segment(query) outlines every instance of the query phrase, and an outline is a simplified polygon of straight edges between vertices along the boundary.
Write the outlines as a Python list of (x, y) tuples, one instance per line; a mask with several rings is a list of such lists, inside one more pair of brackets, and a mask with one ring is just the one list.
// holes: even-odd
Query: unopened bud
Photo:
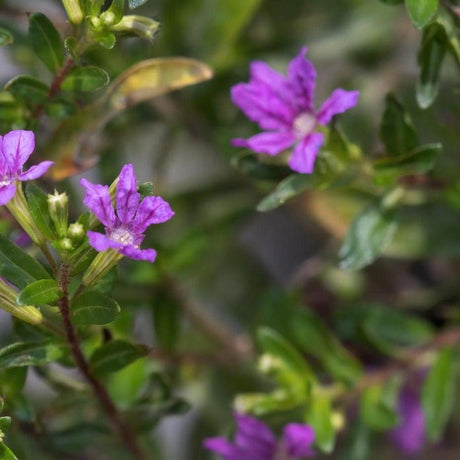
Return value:
[(53, 195), (49, 194), (48, 197), (48, 207), (50, 215), (55, 227), (58, 234), (61, 238), (65, 236), (67, 231), (68, 221), (68, 198), (66, 193), (59, 194), (56, 190)]
[(95, 284), (111, 270), (119, 261), (123, 256), (117, 251), (113, 249), (109, 249), (98, 253), (84, 274), (82, 279), (82, 283), (85, 287), (89, 287)]
[(75, 242), (78, 242), (83, 239), (85, 235), (85, 231), (84, 227), (81, 223), (77, 222), (76, 223), (72, 223), (68, 228), (67, 233), (68, 238)]
[(83, 20), (83, 12), (80, 4), (80, 0), (62, 0), (63, 5), (66, 11), (68, 18), (71, 23), (76, 25), (80, 24)]
[(100, 15), (100, 19), (102, 24), (108, 27), (113, 26), (116, 22), (116, 17), (114, 13), (109, 11), (106, 11)]
[(134, 15), (127, 15), (122, 18), (120, 22), (115, 25), (111, 27), (111, 30), (135, 35), (142, 38), (152, 41), (159, 29), (160, 23), (150, 18), (144, 16)]

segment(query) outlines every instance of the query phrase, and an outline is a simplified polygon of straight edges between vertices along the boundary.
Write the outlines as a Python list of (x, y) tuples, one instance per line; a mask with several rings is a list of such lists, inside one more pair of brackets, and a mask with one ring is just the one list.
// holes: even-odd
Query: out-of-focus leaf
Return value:
[(43, 342), (37, 343), (31, 342), (23, 343), (19, 342), (10, 345), (0, 350), (0, 368), (4, 369), (17, 367), (41, 365), (56, 361), (64, 355), (64, 348), (62, 344), (58, 344), (49, 342)]
[(21, 392), (26, 380), (27, 374), (27, 367), (20, 367), (14, 368), (10, 368), (4, 369), (0, 371), (0, 393), (8, 397), (16, 395)]
[(0, 46), (4, 46), (7, 45), (12, 44), (14, 40), (12, 34), (7, 30), (2, 27), (0, 29)]
[(72, 306), (72, 320), (74, 324), (79, 325), (92, 325), (90, 324), (103, 325), (112, 322), (120, 311), (120, 307), (115, 300), (97, 291), (89, 291), (84, 293), (76, 299)]
[(1, 443), (0, 444), (0, 460), (18, 460), (18, 459), (13, 453), (5, 444)]
[(33, 183), (29, 183), (26, 188), (26, 195), (30, 213), (35, 223), (41, 232), (48, 238), (53, 240), (57, 237), (53, 229), (49, 212), (47, 195), (36, 185)]
[(412, 21), (417, 28), (422, 28), (428, 24), (434, 17), (437, 11), (439, 3), (439, 0), (405, 0), (407, 9)]
[(312, 312), (308, 310), (298, 310), (289, 312), (291, 340), (303, 351), (308, 353), (318, 358), (328, 372), (335, 378), (343, 381), (349, 384), (354, 382), (362, 372), (362, 367), (358, 360), (351, 355), (332, 334), (320, 319)]
[(95, 104), (81, 111), (74, 117), (67, 120), (59, 127), (47, 149), (48, 154), (56, 163), (49, 173), (54, 180), (60, 180), (81, 172), (95, 165), (98, 160), (96, 153), (98, 146), (97, 137), (108, 122), (121, 111), (131, 106), (145, 101), (168, 92), (207, 80), (212, 77), (212, 70), (201, 62), (184, 58), (163, 58), (143, 61), (131, 67), (110, 84), (104, 96)]
[(307, 423), (313, 427), (315, 434), (315, 444), (323, 453), (329, 453), (333, 451), (335, 440), (335, 431), (332, 420), (333, 416), (333, 412), (331, 402), (326, 396), (315, 395), (312, 399), (311, 405), (307, 414)]
[(19, 288), (24, 288), (33, 281), (48, 278), (50, 278), (50, 276), (43, 266), (17, 246), (12, 243), (7, 239), (0, 235), (0, 275), (7, 279)]
[(430, 371), (423, 386), (421, 400), (426, 419), (426, 427), (429, 439), (433, 441), (438, 441), (442, 435), (454, 407), (456, 382), (456, 373), (454, 369), (454, 356), (452, 350), (446, 349), (440, 352), (436, 361)]
[(384, 3), (392, 5), (396, 5), (404, 3), (404, 0), (379, 0), (382, 1)]
[(245, 154), (232, 158), (232, 165), (237, 168), (243, 173), (255, 179), (262, 180), (281, 180), (293, 172), (288, 167), (264, 163), (260, 161), (257, 155), (250, 153), (252, 154)]
[(154, 328), (156, 340), (161, 348), (168, 351), (172, 351), (175, 347), (179, 334), (181, 316), (180, 311), (176, 302), (169, 300), (167, 296), (158, 296), (153, 299)]
[(110, 107), (116, 111), (119, 111), (136, 104), (169, 92), (205, 81), (211, 78), (213, 74), (212, 70), (208, 66), (201, 62), (192, 59), (182, 58), (159, 58), (144, 61), (136, 64), (120, 75), (110, 86), (106, 94), (105, 99)]
[(77, 67), (71, 70), (62, 83), (61, 88), (66, 91), (88, 92), (97, 90), (105, 86), (109, 83), (109, 76), (105, 70), (95, 66), (85, 66), (83, 67)]
[(257, 335), (258, 343), (259, 343), (264, 352), (280, 360), (290, 368), (301, 376), (303, 376), (307, 379), (311, 379), (312, 375), (312, 371), (305, 360), (297, 350), (285, 339), (278, 332), (266, 327), (258, 328)]
[(26, 75), (22, 75), (15, 77), (5, 84), (5, 90), (9, 91), (15, 98), (24, 102), (27, 104), (33, 104), (37, 105), (46, 102), (48, 96), (49, 90), (48, 86), (37, 78)]
[(56, 281), (52, 279), (42, 279), (28, 284), (18, 295), (16, 300), (18, 305), (37, 305), (52, 304), (61, 298), (63, 294)]
[(370, 457), (371, 453), (370, 431), (365, 424), (360, 421), (355, 422), (350, 431), (350, 434), (345, 442), (345, 446), (339, 458), (341, 460), (366, 460)]
[(380, 128), (380, 136), (385, 146), (386, 150), (389, 155), (396, 156), (407, 154), (418, 146), (418, 137), (409, 115), (403, 106), (394, 95), (390, 94), (386, 96), (386, 105)]
[(376, 385), (368, 387), (362, 394), (360, 409), (360, 414), (363, 421), (369, 428), (379, 431), (386, 431), (394, 427), (398, 424), (399, 419), (397, 411), (397, 395), (398, 385), (393, 384), (391, 381), (384, 385)]
[(93, 373), (99, 375), (118, 371), (148, 353), (145, 347), (134, 345), (128, 342), (121, 340), (113, 340), (102, 345), (94, 351), (90, 359), (90, 365)]
[(419, 106), (423, 109), (428, 108), (433, 102), (438, 94), (439, 86), (439, 78), (442, 65), (447, 49), (447, 38), (445, 29), (438, 23), (433, 23), (424, 30), (423, 35), (422, 42), (418, 57), (419, 64), (421, 71), (419, 79), (417, 83), (417, 101)]
[(34, 13), (29, 16), (29, 37), (31, 45), (38, 56), (48, 68), (53, 73), (59, 70), (59, 68), (63, 65), (64, 53), (63, 43), (58, 32), (51, 21), (42, 13)]
[(429, 144), (422, 146), (407, 154), (396, 157), (391, 157), (380, 159), (374, 163), (373, 167), (375, 171), (374, 182), (380, 185), (385, 185), (393, 183), (399, 177), (412, 174), (424, 174), (428, 172), (433, 168), (442, 148), (442, 144)]
[(362, 268), (371, 263), (378, 257), (389, 243), (397, 227), (396, 218), (396, 211), (394, 205), (390, 206), (384, 206), (383, 201), (369, 206), (361, 213), (356, 218), (351, 225), (348, 232), (339, 254), (341, 267), (345, 269), (349, 269), (356, 270)]

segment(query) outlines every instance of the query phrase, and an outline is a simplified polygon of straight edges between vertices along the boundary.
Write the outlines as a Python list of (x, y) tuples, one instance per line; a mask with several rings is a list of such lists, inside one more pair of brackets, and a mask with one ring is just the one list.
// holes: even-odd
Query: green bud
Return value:
[(40, 246), (42, 246), (45, 242), (45, 238), (44, 236), (35, 223), (29, 210), (28, 204), (23, 191), (21, 182), (16, 182), (16, 192), (12, 199), (6, 204), (7, 208), (25, 232), (29, 235), (33, 242)]
[(133, 15), (129, 15), (123, 17), (121, 21), (115, 25), (111, 27), (112, 32), (113, 31), (125, 33), (132, 34), (151, 41), (153, 40), (159, 28), (160, 23), (150, 18), (143, 16)]
[(50, 214), (52, 220), (59, 236), (62, 238), (66, 236), (68, 223), (68, 197), (66, 193), (59, 194), (56, 190), (53, 195), (49, 194), (48, 197), (48, 207)]
[(71, 251), (74, 249), (72, 241), (68, 238), (64, 238), (59, 242), (61, 247), (64, 251)]
[(114, 13), (109, 11), (103, 12), (100, 16), (101, 23), (105, 26), (109, 27), (114, 25), (116, 22), (116, 17)]
[(85, 287), (89, 287), (95, 284), (103, 277), (120, 261), (123, 256), (117, 251), (113, 249), (109, 249), (103, 252), (99, 252), (88, 268), (85, 272), (82, 279), (82, 283)]
[(100, 18), (95, 16), (91, 16), (89, 19), (89, 22), (93, 28), (93, 29), (98, 30), (100, 30), (102, 25)]
[(83, 20), (84, 15), (80, 4), (80, 0), (62, 0), (63, 5), (66, 11), (68, 18), (71, 23), (76, 25), (80, 24)]
[(68, 228), (67, 232), (67, 236), (74, 242), (78, 242), (82, 240), (84, 238), (85, 234), (85, 229), (84, 227), (81, 223), (77, 222), (76, 223), (72, 223)]
[(16, 299), (17, 295), (16, 291), (3, 281), (0, 278), (0, 308), (17, 318), (30, 324), (37, 325), (43, 323), (43, 315), (35, 306), (18, 306), (16, 303)]

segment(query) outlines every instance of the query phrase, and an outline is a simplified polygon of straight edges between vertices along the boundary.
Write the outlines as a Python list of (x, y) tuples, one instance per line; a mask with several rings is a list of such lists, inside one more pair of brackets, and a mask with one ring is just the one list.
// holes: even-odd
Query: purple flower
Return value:
[(219, 455), (225, 460), (274, 460), (278, 459), (291, 460), (295, 460), (313, 456), (313, 451), (311, 447), (315, 437), (313, 429), (308, 425), (290, 423), (284, 428), (282, 439), (278, 441), (272, 431), (265, 424), (254, 418), (243, 414), (235, 414), (237, 427), (233, 442), (228, 441), (226, 438), (221, 437), (209, 438), (205, 440), (203, 444), (206, 449), (210, 450)]
[(23, 167), (33, 152), (35, 147), (35, 137), (33, 131), (16, 130), (8, 133), (2, 137), (0, 135), (0, 205), (5, 205), (12, 199), (16, 192), (16, 182), (32, 180), (39, 178), (54, 164), (52, 161), (44, 161), (23, 172)]
[(263, 132), (248, 139), (233, 139), (233, 145), (250, 149), (257, 153), (276, 155), (294, 145), (293, 153), (289, 161), (290, 169), (300, 173), (312, 173), (316, 157), (324, 141), (324, 135), (316, 130), (318, 125), (327, 125), (335, 115), (342, 113), (355, 106), (360, 92), (336, 89), (317, 112), (314, 107), (314, 97), (316, 72), (311, 62), (304, 58), (308, 50), (304, 46), (296, 57), (289, 64), (286, 77), (270, 68), (265, 62), (252, 62), (250, 69), (251, 78), (249, 83), (241, 83), (234, 86), (231, 93), (233, 103), (239, 107), (251, 121), (257, 122)]
[(411, 388), (407, 387), (402, 390), (399, 398), (398, 407), (399, 414), (401, 421), (400, 425), (390, 432), (392, 439), (402, 451), (409, 455), (415, 454), (421, 450), (426, 442), (425, 423), (425, 417), (419, 399), (419, 392)]
[(158, 196), (147, 196), (141, 202), (140, 195), (137, 191), (137, 181), (132, 164), (127, 164), (122, 169), (120, 173), (116, 191), (116, 214), (112, 205), (108, 186), (91, 184), (87, 179), (82, 179), (80, 183), (86, 190), (86, 195), (83, 202), (96, 216), (105, 227), (105, 234), (89, 231), (87, 233), (90, 245), (99, 252), (112, 248), (124, 256), (138, 260), (144, 260), (154, 263), (157, 252), (153, 249), (139, 249), (144, 237), (144, 232), (150, 225), (162, 223), (172, 218), (174, 214), (168, 203)]

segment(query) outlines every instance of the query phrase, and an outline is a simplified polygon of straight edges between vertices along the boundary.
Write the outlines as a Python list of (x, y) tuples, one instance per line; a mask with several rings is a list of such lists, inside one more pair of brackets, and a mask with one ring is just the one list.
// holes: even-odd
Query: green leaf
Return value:
[(347, 440), (345, 440), (345, 446), (338, 460), (368, 460), (371, 456), (371, 432), (365, 424), (358, 420), (352, 426)]
[(421, 71), (417, 84), (416, 94), (418, 105), (423, 109), (428, 108), (433, 102), (438, 94), (440, 73), (442, 65), (448, 46), (446, 31), (443, 26), (438, 23), (435, 23), (424, 29), (421, 47), (418, 56), (418, 60)]
[(8, 91), (17, 99), (29, 104), (36, 105), (46, 102), (48, 97), (49, 89), (47, 85), (38, 79), (34, 77), (26, 75), (21, 75), (16, 77), (15, 77), (5, 84), (5, 89)]
[(72, 322), (76, 325), (89, 325), (93, 324), (98, 325), (103, 325), (112, 322), (120, 311), (120, 307), (115, 300), (97, 291), (87, 291), (78, 297), (72, 305)]
[(329, 330), (321, 320), (312, 312), (308, 310), (297, 310), (289, 313), (290, 319), (290, 330), (293, 341), (301, 350), (318, 358), (327, 371), (335, 378), (349, 384), (355, 382), (362, 372), (362, 367), (358, 360), (347, 351), (333, 334)]
[(11, 424), (11, 418), (7, 416), (3, 416), (5, 417), (0, 417), (0, 433), (5, 433), (10, 426)]
[(454, 407), (455, 397), (456, 377), (454, 369), (454, 356), (452, 350), (446, 349), (440, 352), (426, 379), (422, 389), (421, 403), (426, 416), (426, 427), (429, 439), (433, 441), (438, 441), (441, 437)]
[(27, 186), (25, 191), (30, 213), (35, 223), (39, 229), (45, 236), (51, 240), (57, 239), (57, 235), (55, 234), (49, 213), (48, 200), (47, 195), (36, 185), (30, 182)]
[(381, 159), (375, 162), (373, 166), (375, 171), (374, 182), (379, 185), (388, 185), (393, 183), (400, 177), (413, 174), (424, 174), (432, 170), (439, 155), (442, 149), (442, 144), (428, 144), (422, 146), (407, 154), (396, 157), (390, 157)]
[(315, 444), (323, 453), (331, 453), (334, 447), (335, 439), (335, 432), (332, 419), (333, 417), (332, 405), (330, 400), (326, 397), (318, 395), (313, 396), (307, 416), (307, 423), (313, 427), (315, 434)]
[(409, 115), (403, 106), (394, 95), (390, 94), (386, 98), (386, 105), (380, 128), (380, 135), (383, 142), (388, 153), (393, 156), (397, 156), (406, 154), (414, 149), (418, 146), (418, 137)]
[(397, 411), (397, 392), (399, 383), (395, 384), (391, 381), (385, 385), (374, 385), (367, 388), (362, 395), (360, 409), (360, 414), (363, 421), (369, 428), (378, 431), (386, 431), (397, 426), (399, 419)]
[(292, 370), (308, 379), (312, 379), (312, 371), (303, 357), (288, 341), (277, 332), (267, 327), (260, 327), (257, 332), (257, 339), (260, 346), (264, 352), (280, 360)]
[(33, 282), (24, 288), (18, 295), (16, 301), (18, 305), (39, 305), (52, 304), (61, 298), (63, 294), (56, 281), (52, 279), (44, 279)]
[(13, 396), (21, 392), (21, 391), (24, 386), (27, 375), (27, 367), (19, 367), (15, 368), (11, 368), (0, 370), (0, 394), (5, 395), (8, 397)]
[(236, 156), (232, 158), (232, 166), (239, 169), (242, 173), (255, 179), (277, 181), (285, 178), (292, 172), (288, 167), (264, 163), (261, 162), (257, 155), (250, 153), (244, 153), (244, 154)]
[(86, 66), (84, 67), (78, 67), (73, 69), (63, 81), (61, 88), (66, 91), (86, 92), (95, 91), (105, 86), (109, 83), (109, 76), (105, 70), (95, 66)]
[(118, 371), (131, 363), (147, 354), (146, 348), (141, 346), (137, 346), (122, 340), (113, 340), (104, 344), (95, 350), (90, 359), (90, 364), (92, 371), (95, 375), (99, 375)]
[(14, 40), (12, 34), (7, 30), (2, 27), (0, 27), (0, 46), (4, 46), (7, 45), (12, 44)]
[(422, 28), (428, 24), (434, 17), (437, 11), (439, 3), (439, 0), (405, 0), (406, 7), (413, 23), (417, 28)]
[(382, 352), (390, 355), (398, 352), (403, 348), (420, 346), (428, 342), (433, 336), (433, 329), (429, 323), (423, 319), (403, 313), (393, 309), (375, 307), (363, 321), (361, 327), (366, 337), (376, 348)]
[(0, 460), (18, 460), (18, 459), (13, 453), (5, 444), (1, 443), (0, 444)]
[(43, 266), (17, 246), (4, 237), (0, 235), (0, 275), (18, 287), (23, 288), (32, 282), (41, 279), (50, 278), (50, 276)]
[(51, 72), (55, 73), (62, 67), (64, 58), (64, 50), (62, 41), (58, 31), (50, 20), (43, 13), (34, 13), (29, 16), (29, 40), (34, 50), (38, 56), (48, 68)]
[(339, 253), (341, 268), (345, 269), (358, 270), (370, 264), (380, 255), (390, 242), (397, 226), (396, 219), (396, 211), (394, 205), (390, 206), (385, 206), (385, 196), (382, 201), (369, 206), (355, 218), (349, 229), (348, 233), (342, 246)]
[(381, 2), (392, 5), (396, 5), (404, 3), (404, 0), (380, 0)]
[(17, 367), (41, 365), (53, 362), (62, 357), (64, 349), (63, 345), (49, 342), (42, 342), (38, 343), (34, 342), (29, 342), (25, 343), (19, 342), (10, 345), (0, 350), (0, 368), (4, 369)]

